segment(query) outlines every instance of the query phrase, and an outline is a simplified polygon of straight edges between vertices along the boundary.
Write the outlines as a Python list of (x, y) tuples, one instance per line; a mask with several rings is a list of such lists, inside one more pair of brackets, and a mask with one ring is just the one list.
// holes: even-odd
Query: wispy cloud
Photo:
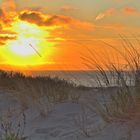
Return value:
[(116, 9), (112, 8), (111, 8), (107, 10), (98, 14), (95, 19), (96, 21), (99, 20), (103, 19), (103, 18), (111, 16), (116, 13)]
[(4, 0), (1, 6), (2, 6), (3, 11), (16, 10), (16, 5), (14, 0)]
[(77, 9), (69, 5), (65, 5), (61, 7), (61, 11), (64, 12), (71, 12), (77, 10)]
[(125, 7), (121, 9), (119, 9), (111, 8), (105, 11), (98, 14), (95, 19), (97, 21), (105, 18), (108, 17), (118, 14), (130, 15), (131, 16), (136, 16), (140, 15), (140, 12), (136, 9), (132, 7)]
[(122, 12), (126, 14), (133, 15), (137, 15), (135, 16), (140, 15), (140, 12), (134, 8), (132, 7), (126, 7), (122, 9)]

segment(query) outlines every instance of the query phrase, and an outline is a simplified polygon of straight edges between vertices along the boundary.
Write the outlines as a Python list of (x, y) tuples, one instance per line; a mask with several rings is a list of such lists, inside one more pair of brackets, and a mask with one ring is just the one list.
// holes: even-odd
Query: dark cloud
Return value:
[(0, 39), (0, 46), (6, 45), (5, 44), (3, 41), (2, 43)]
[(49, 26), (53, 25), (66, 24), (70, 24), (72, 21), (73, 20), (69, 17), (62, 16), (56, 15), (53, 16), (49, 18), (49, 19), (45, 21), (45, 25)]
[(31, 23), (34, 23), (38, 25), (42, 25), (43, 19), (39, 13), (35, 12), (27, 13), (25, 12), (23, 13), (18, 17), (22, 20), (27, 21)]
[(4, 14), (2, 9), (0, 9), (0, 16), (3, 16)]
[(2, 30), (2, 24), (0, 24), (0, 33)]
[[(1, 33), (0, 36), (0, 46), (1, 46), (5, 45), (8, 40), (16, 40), (16, 35), (14, 34), (8, 34), (7, 30), (4, 34)], [(4, 31), (0, 31), (1, 32), (5, 32)], [(7, 32), (7, 33), (6, 34), (6, 32)]]
[(0, 36), (0, 40), (3, 41), (11, 40), (15, 40), (16, 38), (16, 37), (4, 36)]
[(69, 17), (57, 15), (49, 16), (46, 15), (45, 17), (39, 13), (37, 12), (31, 12), (27, 13), (29, 12), (25, 12), (23, 13), (18, 17), (22, 20), (27, 21), (28, 21), (28, 22), (36, 24), (40, 26), (53, 26), (63, 24), (67, 24), (71, 23), (71, 18)]
[[(24, 11), (20, 13), (19, 18), (21, 20), (26, 21), (30, 23), (35, 24), (39, 26), (52, 27), (56, 27), (57, 26), (62, 29), (62, 28), (71, 29), (86, 30), (91, 31), (91, 32), (95, 30), (95, 25), (92, 23), (79, 20), (72, 18), (68, 16), (58, 15), (52, 15), (42, 14), (41, 12), (35, 11)], [(53, 28), (55, 29), (57, 28)]]

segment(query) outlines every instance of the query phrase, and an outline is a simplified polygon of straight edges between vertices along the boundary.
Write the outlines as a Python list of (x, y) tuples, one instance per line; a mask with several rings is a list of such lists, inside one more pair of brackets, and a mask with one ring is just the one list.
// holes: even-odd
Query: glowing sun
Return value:
[(32, 38), (23, 38), (25, 37), (21, 38), (19, 36), (19, 39), (12, 44), (12, 48), (11, 46), (10, 48), (12, 52), (18, 54), (16, 55), (25, 56), (34, 55), (36, 53), (34, 49), (30, 46), (31, 43), (35, 45), (32, 46), (36, 46), (38, 43), (38, 42), (34, 37)]
[[(54, 44), (47, 41), (47, 38), (49, 34), (43, 27), (35, 26), (37, 25), (26, 23), (28, 22), (23, 22), (19, 20), (14, 23), (13, 24), (11, 30), (14, 32), (16, 32), (16, 39), (7, 41), (6, 45), (3, 48), (5, 49), (1, 49), (1, 54), (5, 54), (3, 56), (8, 64), (21, 65), (35, 65), (45, 63), (50, 54), (52, 54), (52, 47)], [(44, 57), (39, 57), (42, 56)]]
[[(39, 27), (25, 23), (21, 22), (22, 23), (15, 24), (13, 28), (14, 29), (18, 31), (18, 35), (17, 39), (10, 44), (11, 46), (10, 48), (12, 52), (17, 54), (18, 55), (25, 56), (34, 55), (36, 53), (35, 48), (33, 48), (34, 47), (37, 47), (37, 44), (38, 46), (43, 33), (41, 29)], [(32, 45), (33, 47), (32, 46), (31, 48), (31, 43)], [(18, 30), (19, 28), (19, 32)]]

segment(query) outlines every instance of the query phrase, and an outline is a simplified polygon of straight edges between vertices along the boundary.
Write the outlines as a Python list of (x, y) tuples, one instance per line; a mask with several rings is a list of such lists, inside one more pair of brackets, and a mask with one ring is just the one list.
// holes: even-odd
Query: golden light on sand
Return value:
[(16, 33), (15, 38), (16, 36), (16, 39), (7, 41), (5, 45), (6, 46), (1, 47), (0, 50), (0, 54), (2, 54), (5, 59), (7, 64), (16, 65), (36, 65), (40, 64), (47, 63), (47, 59), (53, 52), (52, 46), (55, 44), (46, 40), (49, 35), (49, 33), (42, 27), (32, 24), (18, 20), (19, 21), (14, 22), (11, 27), (10, 30)]

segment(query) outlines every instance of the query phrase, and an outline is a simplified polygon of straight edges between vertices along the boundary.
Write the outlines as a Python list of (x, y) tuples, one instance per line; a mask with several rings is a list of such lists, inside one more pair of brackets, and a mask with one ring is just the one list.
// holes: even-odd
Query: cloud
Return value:
[(4, 14), (2, 9), (0, 9), (0, 17), (4, 16), (2, 15)]
[(44, 24), (44, 22), (43, 18), (39, 12), (24, 12), (20, 14), (19, 17), (20, 19), (28, 22), (36, 24), (40, 26)]
[(17, 38), (15, 37), (14, 37), (6, 35), (7, 36), (0, 36), (0, 40), (4, 41), (11, 40), (15, 40)]
[(121, 9), (117, 9), (111, 8), (103, 12), (98, 14), (95, 19), (96, 21), (101, 20), (104, 18), (112, 16), (117, 14), (121, 14), (133, 16), (137, 16), (140, 15), (140, 12), (134, 8), (132, 7), (125, 7)]
[(65, 5), (61, 7), (61, 11), (64, 12), (71, 12), (76, 10), (76, 9), (68, 5)]
[(0, 46), (5, 45), (8, 40), (16, 40), (17, 37), (16, 33), (9, 30), (3, 30), (1, 26), (0, 27)]
[(4, 46), (6, 44), (0, 41), (0, 46)]
[(4, 0), (1, 6), (4, 12), (5, 11), (12, 11), (10, 10), (15, 11), (16, 9), (16, 5), (14, 0)]
[(47, 18), (46, 22), (47, 27), (48, 25), (50, 26), (53, 25), (51, 26), (56, 25), (60, 25), (64, 24), (64, 25), (68, 24), (72, 22), (72, 19), (69, 17), (58, 15), (55, 15), (51, 16), (48, 20)]
[(111, 16), (115, 14), (116, 13), (116, 9), (112, 8), (109, 9), (104, 12), (98, 14), (95, 19), (96, 21), (99, 20), (103, 19), (103, 18)]
[(10, 26), (13, 21), (14, 23), (14, 16), (6, 13), (6, 15), (2, 10), (0, 13), (0, 22), (2, 26), (6, 26), (6, 27)]
[(105, 16), (105, 14), (104, 13), (100, 13), (96, 18), (95, 20), (98, 21), (96, 20), (100, 20), (104, 18)]
[(126, 7), (122, 9), (122, 11), (124, 14), (133, 15), (137, 15), (135, 16), (140, 15), (140, 12), (135, 9), (136, 8), (130, 7)]
[(35, 11), (25, 11), (20, 13), (19, 18), (21, 20), (26, 21), (30, 23), (35, 24), (39, 26), (54, 27), (52, 26), (57, 27), (55, 26), (63, 27), (65, 26), (70, 27), (75, 27), (77, 26), (79, 28), (88, 29), (90, 28), (91, 30), (95, 27), (94, 24), (88, 22), (84, 22), (70, 17), (61, 15), (52, 15), (42, 14), (41, 12)]
[[(25, 21), (32, 24), (36, 24), (38, 26), (53, 27), (54, 29), (57, 28), (65, 27), (68, 28), (78, 28), (85, 29), (83, 30), (89, 29), (93, 30), (95, 27), (93, 23), (83, 21), (73, 18), (69, 16), (59, 15), (53, 15), (42, 13), (40, 9), (29, 9), (29, 8), (18, 12), (16, 11), (16, 7), (15, 0), (3, 0), (3, 2), (0, 6), (1, 6), (0, 11), (0, 23), (2, 23), (2, 26), (11, 26), (14, 21), (18, 19), (22, 21)], [(66, 5), (61, 8), (65, 11), (67, 11), (73, 10), (75, 9), (70, 6)]]
[(15, 16), (16, 18), (16, 12), (17, 14), (16, 9), (16, 5), (14, 0), (3, 0), (2, 4), (0, 4), (0, 21), (3, 25), (10, 26), (10, 25), (14, 20)]
[(0, 18), (1, 20), (4, 16), (4, 12), (0, 7)]
[[(14, 0), (4, 0), (4, 3), (1, 4), (0, 13), (0, 46), (6, 44), (8, 40), (15, 40), (18, 35), (18, 34), (11, 32), (14, 30), (13, 26), (17, 26), (15, 25), (19, 23), (17, 22), (26, 22), (30, 24), (34, 24), (39, 27), (41, 27), (41, 30), (44, 30), (44, 33), (46, 30), (47, 38), (49, 35), (53, 35), (50, 37), (56, 38), (60, 38), (64, 39), (68, 37), (81, 36), (81, 34), (88, 34), (95, 30), (95, 26), (94, 23), (89, 22), (80, 20), (69, 16), (59, 15), (53, 15), (44, 13), (39, 9), (30, 9), (28, 8), (24, 10), (18, 11), (16, 11), (16, 6)], [(73, 9), (74, 10), (72, 7), (66, 7), (66, 6), (62, 9), (68, 11)], [(59, 37), (58, 35), (61, 31), (61, 35)]]
[(66, 24), (70, 23), (71, 19), (72, 18), (64, 16), (58, 15), (56, 15), (50, 16), (46, 14), (44, 16), (42, 13), (35, 11), (26, 11), (22, 13), (21, 13), (19, 17), (20, 19), (31, 23), (37, 24), (39, 26), (50, 26), (59, 25)]
[(16, 36), (11, 36), (7, 34), (8, 35), (0, 34), (0, 46), (5, 45), (8, 40), (16, 40)]

